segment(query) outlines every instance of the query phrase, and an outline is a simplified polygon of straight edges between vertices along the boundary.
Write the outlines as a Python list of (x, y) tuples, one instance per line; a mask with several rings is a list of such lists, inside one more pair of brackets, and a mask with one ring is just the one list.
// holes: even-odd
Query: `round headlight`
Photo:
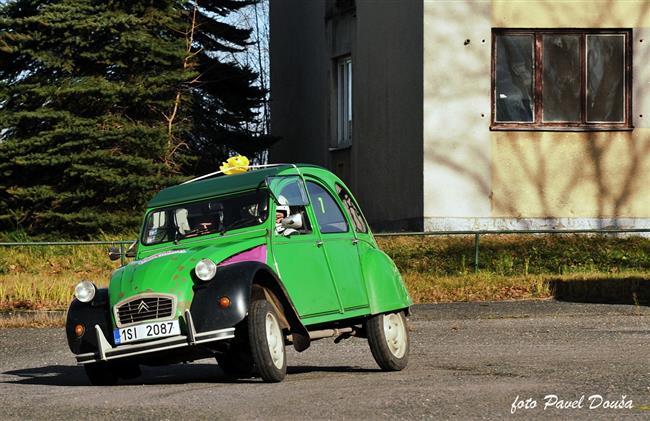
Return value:
[(77, 284), (75, 288), (75, 297), (80, 301), (85, 303), (89, 302), (94, 298), (96, 291), (96, 287), (92, 282), (84, 280)]
[(208, 259), (202, 259), (196, 264), (195, 268), (195, 272), (198, 278), (204, 281), (208, 281), (214, 278), (216, 274), (217, 270), (217, 266), (212, 260)]

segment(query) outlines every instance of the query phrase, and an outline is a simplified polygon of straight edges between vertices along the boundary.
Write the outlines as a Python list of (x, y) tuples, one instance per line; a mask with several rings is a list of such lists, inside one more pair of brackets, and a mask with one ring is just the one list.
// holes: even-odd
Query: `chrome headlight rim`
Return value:
[(211, 281), (216, 276), (217, 268), (217, 264), (210, 259), (204, 258), (199, 261), (195, 266), (195, 273), (198, 279), (205, 282)]
[(93, 300), (96, 294), (97, 289), (95, 285), (90, 281), (86, 280), (82, 280), (75, 286), (75, 290), (74, 295), (77, 300), (83, 303), (87, 303)]

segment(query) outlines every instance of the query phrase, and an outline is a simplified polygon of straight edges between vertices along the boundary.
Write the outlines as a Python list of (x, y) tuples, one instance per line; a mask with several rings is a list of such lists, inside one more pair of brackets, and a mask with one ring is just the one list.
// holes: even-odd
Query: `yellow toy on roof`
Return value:
[(224, 174), (229, 175), (243, 173), (248, 171), (249, 161), (247, 157), (241, 155), (237, 155), (227, 159), (227, 161), (222, 163), (220, 169)]

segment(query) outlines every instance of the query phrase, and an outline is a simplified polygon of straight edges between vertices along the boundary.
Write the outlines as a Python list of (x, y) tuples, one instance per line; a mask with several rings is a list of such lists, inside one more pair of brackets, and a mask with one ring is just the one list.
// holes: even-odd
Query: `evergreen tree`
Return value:
[(250, 68), (234, 61), (232, 53), (240, 52), (247, 47), (251, 29), (247, 28), (242, 29), (225, 22), (223, 18), (238, 10), (255, 4), (258, 0), (220, 0), (216, 1), (185, 2), (185, 11), (191, 21), (189, 36), (192, 40), (192, 47), (186, 49), (189, 65), (198, 75), (183, 87), (188, 103), (185, 111), (190, 117), (190, 130), (184, 133), (190, 156), (196, 160), (190, 172), (199, 174), (214, 171), (214, 163), (223, 161), (232, 151), (252, 156), (269, 146), (276, 139), (264, 134), (264, 127), (257, 127), (258, 132), (248, 127), (256, 118), (257, 111), (265, 100), (264, 86), (258, 87), (255, 82), (259, 75)]
[(221, 60), (219, 52), (244, 48), (250, 31), (233, 27), (222, 21), (225, 15), (249, 3), (229, 0), (218, 0), (203, 4), (174, 0), (16, 0), (0, 7), (0, 229), (24, 228), (30, 234), (61, 234), (67, 236), (88, 236), (100, 232), (122, 232), (138, 228), (144, 204), (154, 192), (196, 171), (210, 170), (232, 150), (251, 152), (267, 146), (264, 139), (245, 130), (245, 125), (264, 93), (251, 85), (256, 75), (249, 70)]

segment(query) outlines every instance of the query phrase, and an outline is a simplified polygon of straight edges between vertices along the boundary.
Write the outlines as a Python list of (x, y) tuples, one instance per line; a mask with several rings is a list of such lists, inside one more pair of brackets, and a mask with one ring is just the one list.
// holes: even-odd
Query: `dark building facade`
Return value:
[(270, 6), (271, 37), (270, 48), (272, 97), (271, 102), (271, 132), (282, 139), (270, 150), (270, 162), (301, 162), (317, 164), (329, 168), (342, 178), (353, 189), (373, 228), (383, 230), (421, 230), (423, 213), (422, 158), (422, 41), (422, 3), (418, 1), (370, 1), (358, 2), (346, 0), (309, 1), (299, 0), (272, 0)]

